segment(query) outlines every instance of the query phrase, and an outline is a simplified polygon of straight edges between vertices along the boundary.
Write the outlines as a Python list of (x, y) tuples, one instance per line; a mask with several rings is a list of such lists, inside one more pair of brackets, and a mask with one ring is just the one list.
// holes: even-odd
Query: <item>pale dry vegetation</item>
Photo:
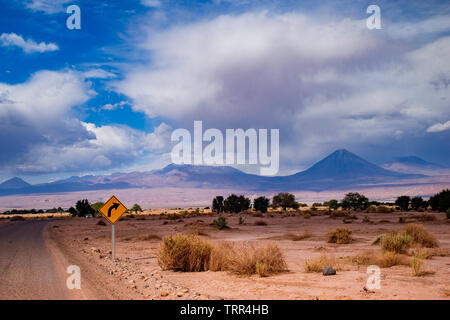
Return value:
[(225, 242), (213, 243), (204, 240), (194, 234), (188, 235), (177, 234), (163, 238), (158, 256), (158, 262), (162, 269), (168, 270), (189, 272), (208, 271), (228, 271), (240, 275), (249, 275), (257, 274), (263, 277), (268, 275), (287, 271), (287, 266), (281, 251), (275, 244), (270, 244), (264, 247), (255, 247), (249, 244), (238, 244), (230, 242)]
[(330, 267), (336, 270), (341, 270), (341, 266), (333, 255), (321, 255), (321, 256), (311, 259), (305, 261), (305, 271), (310, 273), (314, 272), (321, 273), (325, 268)]
[(348, 244), (354, 241), (354, 240), (352, 236), (352, 230), (351, 230), (347, 228), (343, 227), (341, 228), (337, 228), (334, 230), (328, 233), (328, 243), (344, 244)]

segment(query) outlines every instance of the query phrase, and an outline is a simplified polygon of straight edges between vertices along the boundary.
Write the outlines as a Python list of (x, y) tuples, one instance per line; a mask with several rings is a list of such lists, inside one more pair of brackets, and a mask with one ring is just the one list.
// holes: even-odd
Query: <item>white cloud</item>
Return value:
[(65, 5), (69, 5), (70, 2), (74, 2), (71, 0), (25, 0), (24, 2), (26, 7), (31, 10), (36, 11), (40, 11), (44, 12), (48, 14), (54, 14), (60, 12), (65, 11)]
[(31, 39), (24, 40), (23, 36), (12, 33), (2, 33), (0, 36), (0, 41), (1, 45), (5, 47), (10, 46), (15, 46), (20, 48), (26, 53), (33, 53), (37, 52), (41, 53), (55, 51), (59, 50), (59, 48), (56, 44), (52, 43), (48, 43), (43, 42), (37, 43)]
[(427, 132), (432, 133), (440, 132), (450, 130), (450, 120), (444, 123), (437, 123), (431, 126), (427, 129)]
[[(167, 30), (148, 29), (148, 37), (137, 45), (142, 54), (147, 54), (150, 62), (126, 69), (124, 80), (114, 82), (116, 90), (128, 96), (135, 110), (142, 111), (151, 117), (160, 116), (174, 121), (178, 125), (190, 128), (194, 120), (203, 120), (204, 127), (225, 128), (280, 128), (282, 162), (288, 166), (309, 163), (334, 149), (343, 147), (357, 151), (369, 145), (384, 145), (426, 130), (426, 124), (450, 113), (447, 102), (450, 98), (447, 88), (450, 81), (450, 37), (434, 38), (428, 43), (417, 43), (413, 47), (393, 38), (389, 32), (374, 32), (366, 27), (365, 20), (336, 19), (324, 19), (297, 13), (275, 14), (260, 12), (237, 15), (224, 15), (208, 20), (173, 27)], [(429, 20), (421, 29), (429, 32), (434, 24)]]
[(107, 79), (111, 78), (115, 78), (116, 76), (115, 74), (107, 71), (103, 69), (97, 68), (95, 69), (93, 69), (83, 72), (84, 77), (87, 78)]
[(112, 104), (106, 104), (101, 107), (100, 106), (100, 110), (106, 110), (110, 111), (118, 109), (116, 108), (121, 108), (125, 105), (129, 104), (128, 101), (122, 101)]
[(161, 7), (162, 4), (161, 1), (157, 0), (141, 0), (141, 4), (148, 7), (156, 8)]
[(170, 142), (170, 127), (163, 123), (158, 126), (150, 133), (132, 129), (126, 126), (99, 126), (77, 120), (74, 108), (85, 103), (93, 96), (90, 82), (86, 80), (84, 73), (72, 70), (50, 71), (44, 70), (36, 73), (23, 83), (11, 84), (0, 83), (0, 149), (7, 150), (0, 159), (0, 172), (35, 173), (102, 170), (128, 165), (147, 153), (165, 152)]

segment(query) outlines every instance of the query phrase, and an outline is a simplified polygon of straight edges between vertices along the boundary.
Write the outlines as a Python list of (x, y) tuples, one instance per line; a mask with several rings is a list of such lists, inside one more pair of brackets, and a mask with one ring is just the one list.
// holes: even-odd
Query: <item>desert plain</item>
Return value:
[[(344, 223), (342, 218), (319, 213), (310, 217), (300, 213), (272, 213), (256, 216), (249, 214), (225, 214), (229, 227), (219, 231), (213, 223), (217, 216), (210, 213), (191, 216), (159, 215), (165, 211), (125, 216), (116, 223), (116, 261), (111, 260), (111, 227), (104, 218), (78, 218), (49, 220), (45, 227), (45, 238), (55, 258), (64, 257), (66, 264), (80, 265), (84, 298), (91, 299), (315, 299), (450, 299), (450, 224), (444, 213), (431, 213), (436, 219), (432, 221), (420, 221), (413, 218), (404, 223), (399, 223), (399, 217), (420, 216), (417, 212), (357, 213), (351, 223)], [(225, 271), (177, 272), (163, 269), (157, 261), (162, 239), (173, 234), (194, 234), (206, 241), (213, 243), (234, 242), (260, 247), (273, 243), (280, 248), (287, 265), (287, 271), (262, 277), (258, 275), (244, 276)], [(403, 262), (393, 266), (380, 268), (380, 289), (370, 289), (366, 264), (356, 262), (358, 257), (374, 257), (382, 253), (379, 246), (371, 243), (379, 235), (398, 231), (410, 223), (422, 225), (437, 238), (438, 244), (433, 255), (424, 259), (420, 275), (414, 275), (410, 263), (413, 253), (409, 252), (400, 255)], [(321, 257), (328, 259), (336, 271), (336, 275), (325, 276), (320, 272), (308, 272), (306, 264)], [(347, 244), (328, 243), (328, 232), (341, 227), (351, 229), (353, 241)], [(2, 224), (23, 222), (2, 222)]]

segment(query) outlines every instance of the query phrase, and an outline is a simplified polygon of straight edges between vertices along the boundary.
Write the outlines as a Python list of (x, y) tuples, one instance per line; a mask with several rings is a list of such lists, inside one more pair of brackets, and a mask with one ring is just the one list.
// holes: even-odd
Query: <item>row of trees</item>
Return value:
[[(450, 209), (450, 190), (447, 189), (433, 196), (427, 202), (420, 197), (399, 196), (394, 203), (389, 203), (394, 206), (394, 204), (404, 211), (408, 211), (410, 208), (414, 210), (425, 209), (431, 206), (432, 210), (444, 212)], [(346, 193), (345, 198), (340, 201), (334, 199), (323, 203), (314, 203), (312, 207), (315, 208), (320, 206), (324, 206), (330, 209), (335, 210), (341, 207), (346, 210), (365, 210), (372, 205), (376, 206), (386, 204), (374, 201), (370, 201), (366, 196), (356, 192)], [(288, 208), (297, 209), (302, 205), (295, 200), (295, 195), (288, 193), (280, 193), (272, 197), (272, 204), (267, 197), (259, 197), (253, 200), (253, 208), (258, 211), (267, 212), (269, 207), (276, 208), (281, 208), (285, 210)], [(236, 213), (247, 210), (251, 207), (251, 200), (242, 195), (238, 196), (233, 194), (224, 200), (222, 196), (215, 197), (212, 204), (212, 211), (217, 213), (226, 212)]]
[[(217, 196), (213, 199), (212, 206), (212, 211), (216, 213), (228, 212), (233, 213), (238, 213), (247, 210), (251, 208), (251, 200), (243, 195), (238, 196), (233, 194), (224, 199), (224, 196)], [(294, 195), (287, 193), (279, 193), (273, 197), (271, 204), (269, 199), (263, 196), (254, 199), (253, 204), (253, 208), (258, 211), (265, 213), (271, 205), (273, 208), (281, 207), (284, 211), (288, 208), (298, 209), (300, 205), (295, 199)]]
[(435, 211), (445, 212), (450, 209), (450, 190), (446, 189), (433, 196), (427, 201), (423, 200), (423, 198), (419, 197), (415, 197), (411, 198), (408, 196), (401, 196), (396, 199), (395, 204), (403, 210), (407, 212), (410, 208), (414, 210), (425, 209), (429, 207)]
[[(102, 214), (99, 211), (101, 207), (103, 207), (104, 203), (102, 202), (97, 202), (91, 205), (87, 199), (81, 199), (83, 200), (78, 200), (75, 206), (76, 207), (70, 207), (69, 209), (69, 213), (73, 216), (85, 217), (88, 216), (98, 216)], [(140, 205), (138, 204), (134, 204), (132, 208), (127, 211), (136, 213), (141, 212), (143, 211)]]

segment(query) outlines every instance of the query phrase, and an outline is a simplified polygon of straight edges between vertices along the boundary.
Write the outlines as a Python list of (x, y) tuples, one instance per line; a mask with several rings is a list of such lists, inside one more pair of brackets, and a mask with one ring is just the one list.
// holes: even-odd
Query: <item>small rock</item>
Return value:
[(183, 297), (183, 292), (177, 292), (177, 296), (179, 297)]
[(326, 276), (332, 275), (336, 275), (336, 270), (330, 267), (326, 267), (328, 268), (323, 269), (323, 275)]
[(184, 289), (183, 291), (184, 293), (188, 293), (190, 291), (188, 289)]
[(100, 253), (100, 249), (99, 249), (95, 247), (91, 247), (91, 251), (94, 252)]
[(89, 240), (89, 238), (87, 237), (85, 237), (84, 240), (85, 241)]
[(163, 291), (159, 294), (163, 297), (165, 297), (169, 295), (170, 294), (166, 291)]

